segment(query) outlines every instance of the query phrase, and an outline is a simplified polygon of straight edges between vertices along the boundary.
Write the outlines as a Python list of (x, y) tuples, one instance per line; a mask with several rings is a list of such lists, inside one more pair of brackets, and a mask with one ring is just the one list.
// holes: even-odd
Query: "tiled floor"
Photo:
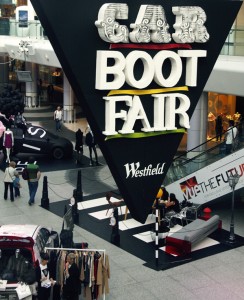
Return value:
[[(234, 249), (206, 258), (195, 261), (164, 271), (156, 271), (143, 266), (143, 261), (108, 242), (105, 241), (79, 227), (75, 226), (74, 233), (74, 238), (76, 242), (88, 242), (90, 248), (105, 249), (110, 258), (111, 277), (109, 282), (110, 288), (110, 292), (105, 299), (114, 300), (139, 300), (143, 299), (148, 300), (161, 299), (178, 300), (185, 299), (189, 300), (202, 299), (216, 300), (233, 299), (235, 300), (244, 299), (244, 247)], [(60, 232), (63, 219), (40, 207), (42, 192), (42, 179), (36, 197), (36, 204), (32, 206), (27, 205), (28, 197), (28, 190), (26, 182), (22, 182), (21, 197), (12, 202), (3, 200), (2, 196), (0, 207), (0, 224), (9, 223), (21, 223), (44, 224), (51, 227)], [(69, 170), (65, 171), (44, 172), (41, 176), (47, 176), (49, 185), (48, 194), (51, 203), (72, 197), (73, 189), (76, 187), (77, 174), (77, 170)], [(116, 189), (116, 185), (107, 166), (105, 165), (101, 167), (87, 168), (82, 168), (82, 179), (84, 195), (89, 195), (110, 190)], [(84, 131), (87, 123), (85, 119), (78, 119), (77, 123), (65, 124), (66, 129), (60, 134), (67, 135), (70, 139), (74, 141), (74, 132), (79, 128)], [(236, 233), (244, 236), (243, 227), (244, 222), (242, 207), (235, 212), (236, 220)], [(220, 207), (219, 211), (223, 218), (223, 228), (228, 229), (230, 211), (226, 209), (222, 211)], [(54, 123), (50, 120), (39, 121), (33, 119), (33, 123), (40, 124), (44, 123), (47, 129), (54, 129)], [(3, 172), (0, 170), (0, 180), (3, 181)], [(88, 149), (84, 148), (84, 155), (88, 156)], [(100, 157), (103, 155), (99, 152)], [(3, 196), (3, 188), (1, 193)]]

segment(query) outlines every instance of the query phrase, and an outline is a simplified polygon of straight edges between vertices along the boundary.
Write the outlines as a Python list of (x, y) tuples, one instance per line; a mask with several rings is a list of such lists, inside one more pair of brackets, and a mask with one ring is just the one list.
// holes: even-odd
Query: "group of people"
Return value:
[[(85, 138), (85, 144), (88, 146), (89, 150), (90, 161), (90, 165), (95, 165), (93, 164), (99, 165), (98, 161), (98, 157), (96, 148), (97, 144), (93, 133), (89, 125), (88, 125), (85, 132), (86, 133)], [(77, 156), (76, 162), (82, 162), (83, 148), (83, 132), (79, 129), (78, 129), (75, 134), (75, 139), (76, 137), (75, 144), (75, 149)], [(56, 110), (54, 112), (54, 119), (56, 123), (56, 131), (61, 131), (61, 126), (63, 115), (62, 109), (59, 105)], [(93, 152), (95, 157), (95, 162), (93, 159)]]
[[(85, 138), (85, 144), (88, 146), (89, 150), (90, 164), (91, 166), (95, 164), (98, 165), (99, 165), (97, 152), (96, 147), (97, 144), (93, 133), (89, 125), (88, 125), (85, 132), (86, 133)], [(84, 136), (83, 138), (83, 133), (80, 128), (76, 131), (75, 138), (76, 136), (75, 149), (77, 154), (77, 158), (76, 162), (82, 162), (83, 148), (83, 142)], [(95, 158), (95, 162), (93, 159), (93, 152), (94, 154)]]
[[(70, 252), (67, 256), (67, 260), (65, 264), (63, 274), (64, 280), (63, 285), (61, 288), (62, 300), (78, 300), (80, 292), (80, 272), (78, 267), (75, 261), (75, 254)], [(36, 269), (37, 292), (38, 296), (38, 300), (49, 300), (51, 292), (51, 287), (55, 285), (55, 281), (53, 280), (49, 265), (49, 255), (46, 253), (41, 253), (41, 261), (40, 265)]]
[[(8, 167), (6, 167), (4, 174), (4, 200), (8, 200), (8, 190), (10, 195), (10, 199), (13, 203), (15, 197), (20, 197), (20, 189), (21, 185), (20, 180), (20, 175), (16, 169), (16, 164), (14, 161), (10, 161)], [(41, 173), (39, 167), (35, 162), (34, 156), (29, 158), (29, 163), (27, 164), (26, 169), (28, 175), (27, 184), (28, 182), (29, 195), (29, 199), (28, 203), (30, 206), (35, 203), (35, 198), (38, 187), (38, 183), (41, 176)]]

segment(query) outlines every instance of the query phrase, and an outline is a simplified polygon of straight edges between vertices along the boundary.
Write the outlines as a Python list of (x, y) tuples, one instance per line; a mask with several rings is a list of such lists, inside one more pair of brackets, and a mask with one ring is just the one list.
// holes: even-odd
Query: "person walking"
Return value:
[(30, 157), (29, 160), (29, 162), (26, 168), (28, 173), (28, 181), (29, 195), (30, 197), (28, 203), (30, 206), (35, 203), (35, 197), (38, 187), (38, 183), (41, 176), (41, 173), (37, 164), (35, 164), (35, 160), (34, 157)]
[(57, 106), (57, 108), (54, 112), (54, 119), (56, 123), (56, 131), (61, 131), (61, 124), (63, 113), (60, 106)]
[(226, 132), (225, 140), (226, 146), (226, 153), (227, 155), (231, 153), (232, 149), (232, 145), (234, 141), (235, 138), (237, 137), (238, 131), (236, 127), (234, 127), (234, 120), (229, 120), (229, 126)]
[(15, 198), (18, 197), (20, 197), (20, 189), (21, 187), (19, 174), (17, 175), (16, 176), (13, 183), (14, 190), (14, 194)]
[(5, 169), (4, 178), (4, 199), (7, 200), (8, 192), (8, 188), (10, 191), (10, 198), (12, 202), (14, 201), (14, 197), (13, 188), (14, 188), (13, 183), (16, 176), (18, 176), (18, 172), (15, 170), (16, 164), (14, 161), (10, 161), (9, 165), (10, 166)]

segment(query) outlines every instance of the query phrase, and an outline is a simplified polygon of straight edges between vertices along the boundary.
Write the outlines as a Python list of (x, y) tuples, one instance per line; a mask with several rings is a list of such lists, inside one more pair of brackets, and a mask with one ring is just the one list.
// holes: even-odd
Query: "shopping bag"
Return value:
[(16, 289), (16, 292), (18, 296), (18, 297), (20, 300), (25, 298), (31, 295), (31, 291), (29, 285), (20, 283), (20, 285), (19, 283)]
[(0, 280), (0, 291), (5, 291), (6, 289), (7, 284), (7, 280)]

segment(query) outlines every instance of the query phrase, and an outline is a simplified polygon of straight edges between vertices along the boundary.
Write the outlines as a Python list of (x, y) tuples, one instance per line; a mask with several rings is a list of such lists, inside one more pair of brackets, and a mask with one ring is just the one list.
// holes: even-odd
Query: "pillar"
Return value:
[(29, 107), (35, 107), (40, 106), (40, 105), (37, 93), (37, 68), (35, 63), (27, 62), (25, 62), (25, 67), (26, 71), (30, 71), (31, 72), (32, 82), (26, 82), (26, 106)]
[(36, 16), (36, 13), (34, 9), (30, 0), (27, 0), (27, 4), (29, 11), (30, 9), (31, 16)]
[(64, 122), (73, 122), (75, 121), (74, 104), (74, 97), (75, 99), (74, 93), (67, 78), (64, 73), (63, 78), (63, 108)]
[[(206, 142), (207, 140), (207, 130), (208, 98), (208, 94), (207, 92), (203, 92), (198, 102), (196, 107), (190, 120), (190, 129), (188, 129), (187, 134), (187, 151), (193, 150), (191, 152), (187, 153), (187, 158), (191, 159), (192, 158), (200, 154), (206, 150), (207, 148), (207, 144), (201, 145), (203, 146), (197, 147), (201, 144)], [(193, 164), (194, 165), (194, 169), (198, 169), (205, 166), (200, 163), (200, 161), (204, 161), (204, 157), (202, 156), (198, 158), (197, 157)], [(198, 161), (199, 159), (199, 164), (197, 164), (197, 159)]]
[(9, 80), (8, 79), (9, 72), (8, 65), (8, 57), (5, 55), (0, 53), (0, 82), (1, 84), (8, 83)]
[[(204, 92), (201, 96), (196, 107), (190, 120), (190, 129), (188, 129), (187, 134), (187, 151), (188, 151), (192, 149), (205, 142), (206, 142), (207, 138), (207, 116), (208, 110), (207, 112), (208, 98), (208, 93)], [(201, 152), (205, 150), (206, 149), (206, 145), (197, 148), (192, 151), (196, 152)]]

